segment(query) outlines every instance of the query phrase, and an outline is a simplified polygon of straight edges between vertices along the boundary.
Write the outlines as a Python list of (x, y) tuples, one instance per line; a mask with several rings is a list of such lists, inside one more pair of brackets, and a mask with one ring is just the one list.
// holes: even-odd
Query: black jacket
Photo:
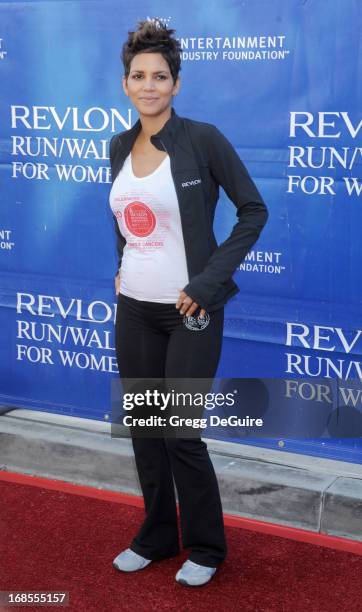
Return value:
[[(222, 306), (240, 290), (231, 277), (257, 239), (268, 218), (268, 212), (265, 204), (246, 168), (228, 139), (214, 125), (179, 116), (172, 107), (170, 117), (159, 132), (151, 136), (150, 140), (157, 149), (166, 151), (170, 157), (170, 166), (178, 200), (185, 248), (189, 282), (183, 289), (193, 300), (209, 312)], [(219, 195), (219, 184), (236, 207), (238, 220), (227, 239), (218, 246), (213, 231), (214, 214)], [(114, 135), (111, 139), (109, 149), (112, 183), (122, 167), (142, 126), (139, 118), (131, 129)], [(126, 241), (120, 232), (117, 220), (113, 214), (117, 238), (118, 270), (121, 265), (123, 251)]]

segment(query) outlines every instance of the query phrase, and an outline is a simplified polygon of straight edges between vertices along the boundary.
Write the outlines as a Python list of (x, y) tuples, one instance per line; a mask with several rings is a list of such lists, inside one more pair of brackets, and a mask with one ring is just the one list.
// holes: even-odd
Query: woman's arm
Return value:
[(115, 292), (117, 296), (120, 289), (120, 274), (119, 270), (120, 270), (124, 247), (126, 243), (126, 241), (119, 229), (117, 218), (113, 215), (115, 226), (117, 251), (118, 257), (118, 264), (117, 271), (114, 278), (115, 286)]
[[(123, 250), (126, 243), (126, 240), (121, 233), (119, 227), (118, 222), (116, 216), (112, 213), (114, 224), (116, 236), (116, 245), (118, 258), (117, 261), (117, 270), (115, 276), (115, 287), (116, 295), (119, 291), (119, 287), (120, 281), (119, 271), (121, 264), (123, 254)], [(115, 150), (114, 148), (116, 142), (117, 134), (112, 136), (109, 145), (109, 156), (111, 167), (113, 162)]]
[(184, 292), (200, 305), (207, 308), (207, 304), (212, 302), (212, 297), (217, 291), (233, 274), (258, 238), (268, 218), (268, 211), (263, 199), (242, 161), (228, 139), (220, 132), (216, 126), (209, 124), (208, 152), (210, 171), (219, 185), (223, 188), (230, 200), (235, 204), (238, 219), (227, 239), (219, 245), (209, 259), (202, 273), (195, 275), (184, 288)]
[(121, 263), (123, 255), (123, 250), (126, 243), (126, 239), (124, 237), (121, 233), (119, 228), (118, 221), (114, 214), (113, 215), (114, 222), (115, 226), (116, 240), (116, 245), (118, 258), (117, 267), (117, 271), (115, 275), (116, 277), (119, 273), (119, 270), (121, 266)]

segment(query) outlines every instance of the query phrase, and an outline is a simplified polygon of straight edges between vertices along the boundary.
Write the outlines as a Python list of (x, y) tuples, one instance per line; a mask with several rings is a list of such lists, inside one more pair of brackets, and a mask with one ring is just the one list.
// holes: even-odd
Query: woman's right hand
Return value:
[(116, 297), (120, 292), (120, 274), (118, 273), (115, 277), (115, 291)]

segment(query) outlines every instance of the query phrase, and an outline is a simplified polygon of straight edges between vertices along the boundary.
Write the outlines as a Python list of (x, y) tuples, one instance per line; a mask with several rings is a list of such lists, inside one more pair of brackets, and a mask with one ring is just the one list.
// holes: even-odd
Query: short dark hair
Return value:
[(179, 41), (172, 37), (175, 31), (174, 29), (168, 29), (160, 19), (155, 18), (151, 20), (143, 20), (138, 22), (138, 29), (135, 31), (129, 31), (127, 41), (122, 45), (121, 58), (123, 63), (126, 78), (129, 77), (131, 61), (138, 53), (161, 53), (164, 58), (168, 63), (174, 84), (181, 69), (181, 46)]

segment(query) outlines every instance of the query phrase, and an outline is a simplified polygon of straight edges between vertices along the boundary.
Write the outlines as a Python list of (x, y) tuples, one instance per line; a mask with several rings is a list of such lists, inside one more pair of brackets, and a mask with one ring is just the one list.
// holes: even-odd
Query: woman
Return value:
[[(268, 213), (262, 198), (233, 147), (214, 125), (178, 116), (171, 104), (180, 87), (180, 44), (160, 20), (138, 22), (138, 31), (130, 32), (122, 50), (124, 68), (123, 89), (139, 113), (139, 119), (131, 129), (113, 136), (110, 145), (112, 180), (110, 203), (114, 216), (118, 255), (118, 268), (115, 280), (115, 289), (118, 296), (115, 332), (117, 360), (121, 379), (214, 379), (221, 352), (225, 303), (240, 290), (230, 277), (257, 239), (267, 219)], [(209, 581), (225, 558), (227, 551), (218, 483), (205, 443), (198, 434), (191, 437), (156, 434), (138, 434), (131, 426), (131, 435), (137, 469), (145, 504), (146, 518), (129, 547), (114, 559), (114, 566), (121, 571), (134, 571), (144, 568), (152, 562), (177, 555), (179, 548), (174, 479), (178, 493), (183, 546), (191, 551), (188, 559), (176, 574), (176, 580), (183, 585), (199, 586)], [(217, 246), (212, 227), (220, 185), (237, 208), (238, 220), (226, 241)]]

